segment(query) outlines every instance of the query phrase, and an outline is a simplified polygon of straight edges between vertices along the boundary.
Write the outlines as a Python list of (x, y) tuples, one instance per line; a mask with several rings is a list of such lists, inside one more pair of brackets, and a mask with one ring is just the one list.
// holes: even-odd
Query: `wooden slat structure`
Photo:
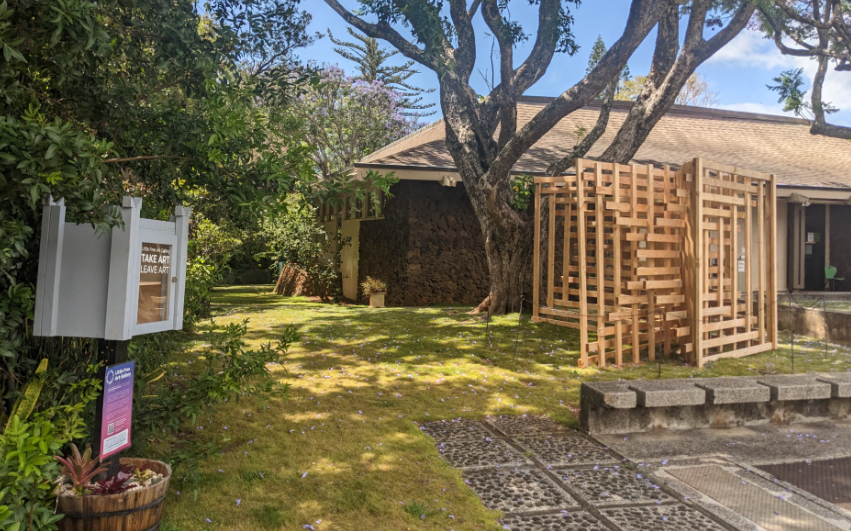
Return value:
[(756, 353), (776, 347), (776, 282), (774, 270), (774, 177), (696, 159), (677, 170), (649, 165), (624, 165), (578, 160), (575, 175), (536, 178), (536, 205), (533, 319), (580, 329), (580, 366), (634, 363), (679, 349), (692, 362), (700, 366), (714, 359)]
[(384, 219), (384, 210), (386, 202), (386, 195), (381, 189), (375, 188), (363, 192), (362, 197), (352, 193), (336, 198), (335, 201), (317, 202), (318, 218), (321, 223), (339, 219), (346, 220), (375, 220)]

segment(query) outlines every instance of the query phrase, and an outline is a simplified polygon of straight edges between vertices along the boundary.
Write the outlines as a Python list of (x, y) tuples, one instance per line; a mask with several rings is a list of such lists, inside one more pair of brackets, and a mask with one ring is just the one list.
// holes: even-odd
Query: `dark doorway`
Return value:
[(805, 272), (805, 290), (812, 291), (825, 290), (825, 205), (819, 204), (812, 204), (806, 208), (806, 216), (804, 250)]

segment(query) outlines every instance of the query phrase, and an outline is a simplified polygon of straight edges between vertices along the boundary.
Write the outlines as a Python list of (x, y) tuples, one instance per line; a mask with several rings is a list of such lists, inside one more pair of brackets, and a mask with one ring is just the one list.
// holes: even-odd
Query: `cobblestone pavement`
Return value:
[[(713, 494), (712, 489), (701, 487), (704, 470), (745, 489), (752, 495), (778, 497), (766, 484), (767, 478), (758, 471), (713, 458), (708, 461), (634, 463), (588, 437), (545, 418), (529, 416), (486, 417), (483, 421), (461, 419), (433, 422), (422, 425), (421, 430), (434, 438), (436, 447), (446, 461), (460, 470), (465, 481), (488, 508), (503, 511), (503, 528), (515, 531), (671, 531), (774, 530), (772, 517), (785, 518), (776, 529), (816, 529), (840, 529), (851, 530), (851, 520), (840, 510), (807, 495), (799, 496), (784, 486), (787, 496), (779, 496), (782, 506), (773, 514), (758, 514), (758, 518), (734, 504), (727, 503), (732, 509), (697, 488)], [(732, 488), (720, 489), (712, 485), (729, 498), (739, 500)], [(797, 525), (787, 519), (790, 514), (804, 517)], [(759, 527), (740, 512), (759, 521)]]

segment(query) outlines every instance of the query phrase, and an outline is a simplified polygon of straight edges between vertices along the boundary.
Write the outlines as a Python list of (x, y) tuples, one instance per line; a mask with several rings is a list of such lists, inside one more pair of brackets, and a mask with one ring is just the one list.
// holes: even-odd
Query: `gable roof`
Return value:
[[(777, 175), (777, 185), (828, 188), (851, 188), (851, 141), (809, 134), (809, 121), (795, 118), (675, 105), (656, 125), (631, 162), (641, 164), (668, 164), (675, 167), (696, 157)], [(445, 125), (441, 119), (369, 155), (355, 164), (356, 168), (456, 171), (454, 162), (445, 144)], [(591, 129), (599, 116), (601, 101), (596, 101), (564, 118), (521, 157), (512, 171), (542, 175), (550, 163), (562, 157), (577, 140), (577, 128)], [(614, 138), (632, 106), (632, 102), (614, 102), (607, 131), (589, 152), (587, 158), (598, 158)], [(523, 97), (518, 100), (518, 128), (529, 121), (551, 98)]]

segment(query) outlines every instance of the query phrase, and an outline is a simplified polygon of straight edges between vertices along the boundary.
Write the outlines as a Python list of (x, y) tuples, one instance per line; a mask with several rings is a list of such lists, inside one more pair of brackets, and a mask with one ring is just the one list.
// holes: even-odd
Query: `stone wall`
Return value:
[(388, 285), (386, 300), (387, 306), (418, 306), (436, 304), (478, 304), (487, 296), (489, 289), (487, 263), (481, 230), (462, 185), (447, 188), (435, 182), (402, 181), (390, 189), (394, 197), (387, 201), (384, 220), (362, 221), (360, 227), (360, 255), (358, 272), (359, 284), (368, 275), (385, 281)]

